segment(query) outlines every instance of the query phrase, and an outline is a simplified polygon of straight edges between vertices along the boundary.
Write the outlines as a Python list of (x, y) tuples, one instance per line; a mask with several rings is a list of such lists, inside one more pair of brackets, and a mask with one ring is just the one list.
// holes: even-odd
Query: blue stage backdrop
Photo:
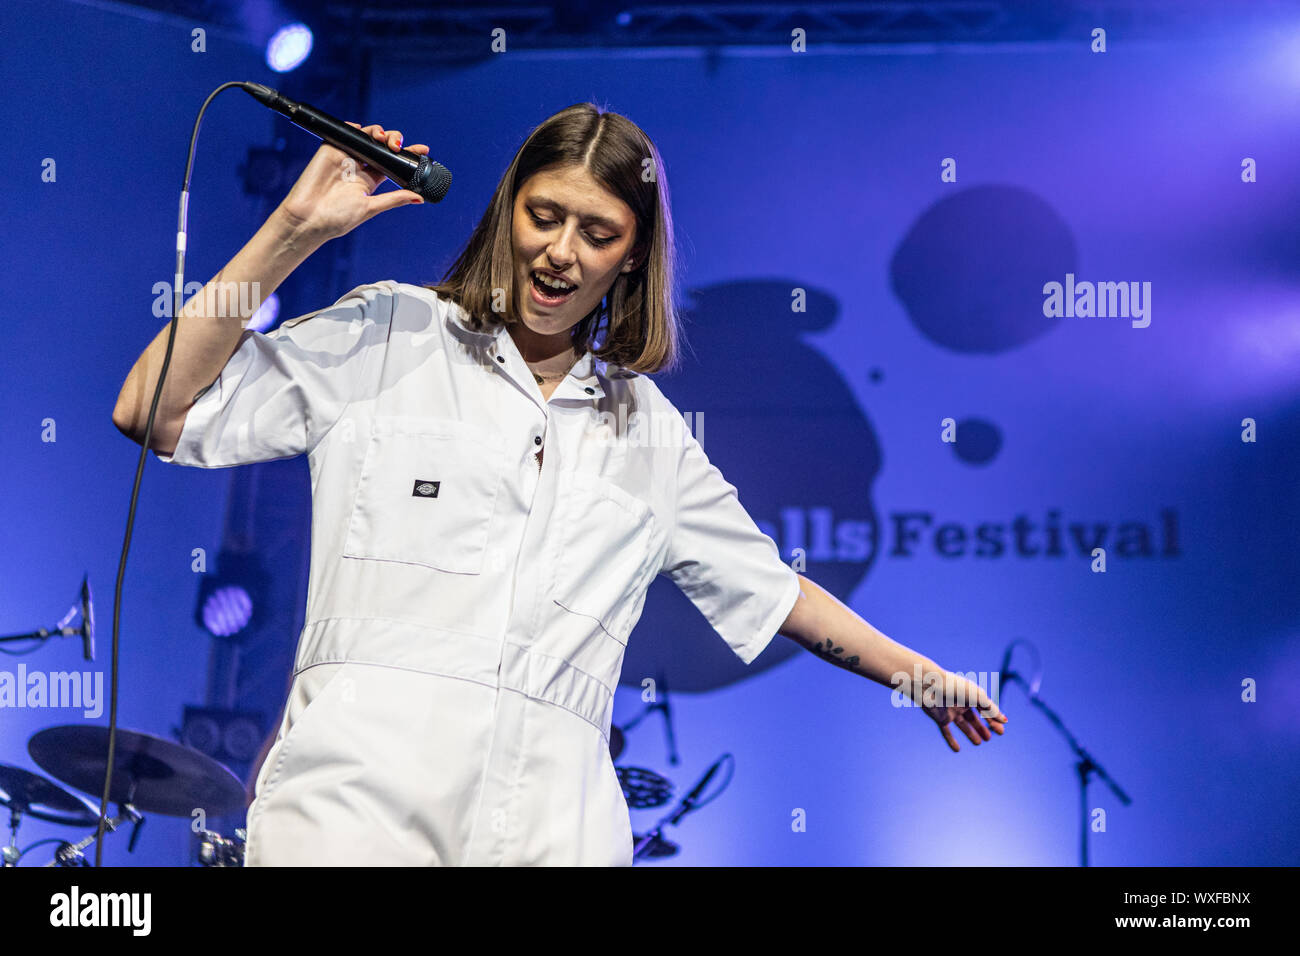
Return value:
[[(1089, 791), (1092, 862), (1103, 865), (1300, 864), (1300, 690), (1300, 591), (1294, 583), (1300, 510), (1300, 18), (1285, 30), (1200, 40), (1078, 42), (969, 48), (764, 50), (505, 52), (452, 68), (377, 56), (365, 116), (430, 147), (456, 177), (446, 202), (389, 213), (357, 230), (346, 274), (296, 294), (287, 314), (316, 310), (363, 281), (436, 281), (463, 245), (517, 146), (534, 126), (566, 105), (587, 100), (632, 118), (658, 143), (674, 200), (689, 345), (681, 373), (656, 378), (677, 407), (703, 417), (702, 444), (785, 558), (889, 635), (957, 671), (991, 674), (1012, 640), (1034, 645), (1042, 696), (1133, 799), (1126, 807), (1096, 780)], [(138, 449), (111, 425), (113, 403), (132, 361), (165, 321), (153, 316), (154, 284), (171, 278), (177, 196), (191, 124), (204, 96), (224, 80), (278, 83), (255, 46), (214, 33), (196, 53), (187, 21), (141, 18), (111, 4), (11, 0), (0, 8), (5, 88), (4, 287), (9, 343), (1, 355), (0, 633), (52, 625), (73, 603), (83, 571), (95, 586), (100, 654), (88, 665), (72, 639), (0, 661), (0, 674), (94, 670), (106, 697), (113, 585)], [(1019, 686), (999, 688), (1008, 734), (954, 755), (919, 711), (893, 706), (889, 690), (827, 666), (782, 637), (747, 670), (668, 581), (658, 580), (632, 638), (613, 719), (622, 724), (643, 710), (642, 686), (667, 659), (680, 763), (672, 765), (658, 714), (630, 730), (620, 763), (652, 769), (686, 790), (724, 752), (736, 757), (730, 788), (669, 835), (683, 850), (670, 864), (1074, 865), (1080, 815), (1072, 750)], [(222, 543), (231, 473), (166, 466), (149, 456), (122, 605), (121, 726), (172, 738), (186, 706), (205, 702), (210, 640), (194, 620), (199, 549), (212, 562)], [(236, 92), (211, 108), (198, 143), (187, 277), (206, 282), (257, 228), (266, 209), (242, 190), (241, 163), (275, 135), (271, 115)], [(37, 707), (19, 694), (0, 709), (0, 762), (34, 769), (26, 740), (51, 724), (107, 723), (107, 709)], [(152, 816), (133, 857), (117, 837), (105, 860), (179, 866), (192, 861), (191, 820)], [(22, 843), (69, 831), (31, 822)], [(1031, 673), (1036, 659), (1018, 646), (1014, 668)], [(290, 625), (278, 637), (284, 659), (297, 639)], [(300, 576), (262, 555), (266, 573)], [(657, 812), (633, 811), (638, 832)], [(295, 494), (308, 496), (305, 462)]]

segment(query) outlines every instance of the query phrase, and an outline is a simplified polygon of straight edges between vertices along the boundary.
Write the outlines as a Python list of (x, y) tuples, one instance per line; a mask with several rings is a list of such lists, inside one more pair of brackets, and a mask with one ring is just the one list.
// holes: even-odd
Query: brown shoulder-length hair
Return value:
[[(603, 111), (592, 103), (579, 103), (554, 114), (531, 132), (502, 176), (489, 205), (462, 252), (440, 282), (426, 287), (462, 306), (476, 331), (518, 321), (512, 247), (512, 216), (517, 193), (531, 175), (551, 166), (579, 166), (630, 207), (636, 218), (635, 268), (625, 274), (620, 272), (601, 302), (571, 330), (574, 346), (579, 357), (589, 349), (602, 360), (643, 374), (671, 370), (678, 362), (680, 327), (674, 296), (676, 257), (665, 166), (653, 142), (637, 125), (618, 113)], [(504, 291), (504, 313), (493, 310), (494, 290)]]

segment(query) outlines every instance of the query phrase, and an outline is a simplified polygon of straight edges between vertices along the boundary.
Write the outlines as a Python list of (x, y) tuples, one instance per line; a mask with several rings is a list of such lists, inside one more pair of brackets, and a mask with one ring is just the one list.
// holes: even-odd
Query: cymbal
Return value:
[[(129, 803), (140, 810), (169, 816), (188, 817), (198, 808), (212, 817), (244, 809), (245, 793), (241, 781), (225, 766), (192, 748), (141, 732), (119, 729), (115, 746), (113, 779), (110, 800), (116, 803)], [(32, 736), (27, 746), (32, 759), (52, 776), (77, 789), (92, 794), (101, 793), (107, 761), (108, 727), (66, 725), (45, 729)]]
[(84, 827), (95, 824), (98, 815), (90, 801), (65, 789), (47, 778), (18, 767), (0, 764), (0, 804), (21, 812), (25, 815), (50, 822)]

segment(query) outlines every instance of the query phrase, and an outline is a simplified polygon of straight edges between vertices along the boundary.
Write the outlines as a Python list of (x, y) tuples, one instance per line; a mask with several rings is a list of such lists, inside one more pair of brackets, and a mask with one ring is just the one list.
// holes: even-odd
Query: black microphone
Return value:
[(260, 84), (244, 82), (239, 86), (266, 106), (283, 115), (296, 125), (355, 158), (381, 171), (388, 178), (403, 188), (417, 193), (427, 201), (437, 203), (447, 194), (451, 181), (451, 174), (445, 167), (427, 157), (404, 150), (397, 152), (365, 133), (311, 106), (288, 99), (275, 90)]
[(86, 661), (94, 661), (94, 620), (92, 596), (87, 574), (83, 578), (81, 589), (81, 635), (83, 643), (83, 654)]
[(681, 806), (689, 810), (694, 810), (696, 801), (703, 792), (715, 774), (730, 755), (724, 756), (714, 763), (697, 783), (695, 787), (682, 799)]

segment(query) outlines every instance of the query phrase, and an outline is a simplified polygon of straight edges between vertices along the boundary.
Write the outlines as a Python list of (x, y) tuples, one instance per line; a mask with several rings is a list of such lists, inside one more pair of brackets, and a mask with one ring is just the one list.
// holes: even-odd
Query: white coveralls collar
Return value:
[[(495, 324), (489, 331), (474, 331), (460, 321), (456, 310), (448, 310), (446, 322), (457, 337), (483, 350), (491, 362), (537, 399), (542, 398), (531, 372), (509, 333), (504, 323)], [(589, 349), (578, 360), (550, 396), (550, 401), (561, 400), (590, 401), (602, 398), (606, 393), (601, 382), (607, 378), (608, 363), (597, 359)]]

